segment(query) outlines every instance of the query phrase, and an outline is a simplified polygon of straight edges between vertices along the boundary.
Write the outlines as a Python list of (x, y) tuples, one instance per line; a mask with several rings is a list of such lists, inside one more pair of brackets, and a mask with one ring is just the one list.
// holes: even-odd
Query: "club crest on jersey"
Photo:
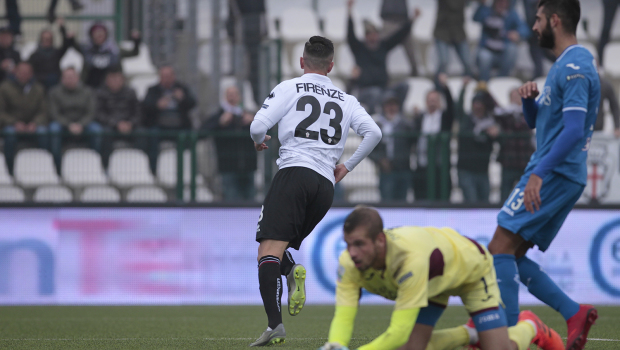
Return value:
[(537, 103), (542, 104), (549, 106), (551, 105), (551, 87), (549, 86), (545, 86), (543, 92), (538, 99)]

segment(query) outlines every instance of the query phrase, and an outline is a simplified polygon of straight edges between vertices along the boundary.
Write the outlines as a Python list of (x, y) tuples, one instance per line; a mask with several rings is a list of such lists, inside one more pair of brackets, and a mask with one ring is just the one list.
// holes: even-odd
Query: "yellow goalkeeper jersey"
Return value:
[(385, 270), (368, 269), (362, 272), (357, 269), (346, 250), (340, 255), (336, 296), (336, 306), (357, 306), (360, 296), (360, 287), (370, 292), (396, 301), (395, 310), (401, 310), (426, 307), (431, 298), (441, 295), (459, 295), (459, 288), (480, 280), (493, 270), (492, 258), (483, 247), (449, 228), (421, 227), (408, 226), (385, 230), (386, 238), (386, 265)]

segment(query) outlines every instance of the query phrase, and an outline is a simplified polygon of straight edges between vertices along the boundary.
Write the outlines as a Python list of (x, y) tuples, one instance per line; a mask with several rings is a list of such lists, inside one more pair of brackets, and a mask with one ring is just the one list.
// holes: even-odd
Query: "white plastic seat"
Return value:
[(116, 188), (109, 186), (91, 186), (85, 188), (82, 193), (80, 197), (80, 202), (99, 203), (117, 203), (121, 201), (121, 196), (119, 192)]
[(297, 7), (295, 8), (290, 8), (286, 9), (282, 12), (282, 16), (280, 20), (280, 33), (282, 38), (285, 42), (292, 43), (306, 41), (311, 37), (317, 35), (321, 35), (316, 14), (312, 9), (303, 7)]
[(489, 80), (488, 85), (488, 90), (496, 101), (501, 107), (507, 107), (510, 102), (510, 93), (513, 89), (518, 88), (523, 84), (521, 80), (513, 77), (497, 77)]
[[(463, 78), (448, 78), (448, 86), (450, 90), (455, 104), (457, 103), (460, 95), (463, 84)], [(464, 105), (463, 107), (465, 112), (468, 113), (471, 111), (471, 107), (472, 101), (475, 91), (478, 82), (472, 80), (468, 85), (465, 92), (464, 99)]]
[(342, 181), (342, 183), (345, 187), (350, 189), (364, 187), (362, 188), (367, 188), (378, 187), (379, 182), (376, 165), (372, 161), (368, 159), (364, 159), (357, 165), (355, 169), (346, 176)]
[(332, 77), (330, 77), (331, 80), (333, 85), (340, 89), (344, 91), (346, 91), (346, 83), (342, 80), (338, 78)]
[(159, 76), (155, 74), (156, 75), (146, 75), (138, 76), (134, 77), (129, 80), (129, 86), (134, 89), (139, 100), (143, 100), (145, 97), (149, 88), (159, 83)]
[(65, 183), (73, 187), (77, 187), (87, 185), (100, 185), (107, 184), (108, 181), (103, 168), (101, 157), (96, 151), (89, 149), (79, 148), (77, 149), (71, 149), (65, 152), (62, 159), (61, 172), (63, 180)]
[(409, 60), (407, 56), (406, 52), (402, 45), (399, 45), (389, 52), (387, 58), (387, 71), (390, 76), (408, 76), (411, 71)]
[[(213, 201), (214, 200), (214, 196), (210, 189), (204, 186), (197, 186), (196, 189), (196, 195), (195, 199), (197, 203), (209, 203)], [(190, 187), (186, 187), (184, 190), (184, 200), (186, 201), (190, 201), (191, 197)]]
[(335, 55), (335, 59), (334, 57), (335, 62), (334, 66), (338, 65), (338, 70), (340, 75), (344, 77), (349, 78), (356, 64), (354, 56), (348, 45), (340, 45), (337, 49)]
[(412, 115), (416, 107), (420, 110), (423, 110), (425, 107), (426, 96), (429, 91), (435, 89), (435, 84), (430, 80), (426, 78), (409, 78), (407, 81), (409, 86), (409, 90), (405, 99), (403, 108), (406, 115)]
[(540, 77), (535, 79), (536, 84), (537, 82), (538, 90), (542, 92), (545, 85), (547, 77), (546, 76), (544, 77)]
[(580, 42), (580, 45), (584, 46), (594, 57), (597, 61), (598, 62), (599, 62), (598, 51), (597, 47), (593, 44), (589, 42)]
[[(176, 149), (167, 149), (161, 151), (158, 157), (156, 172), (158, 183), (164, 187), (171, 188), (176, 186), (177, 182), (177, 153)], [(185, 150), (183, 157), (183, 177), (185, 185), (189, 185), (191, 181), (191, 154), (189, 150)], [(200, 174), (196, 174), (196, 183), (200, 185), (203, 183), (203, 178)]]
[[(139, 47), (139, 52), (138, 56), (125, 58), (121, 62), (124, 74), (128, 76), (147, 75), (152, 75), (158, 73), (151, 59), (149, 47), (145, 43), (141, 43)], [(129, 41), (125, 41), (121, 43), (121, 47), (128, 49), (133, 49), (133, 43)]]
[(0, 153), (0, 185), (9, 185), (13, 184), (13, 180), (11, 176), (8, 171), (8, 169), (6, 165), (5, 157), (3, 153)]
[(435, 1), (426, 1), (421, 4), (421, 14), (419, 18), (417, 18), (413, 26), (413, 34), (416, 39), (421, 42), (428, 43), (434, 40), (434, 34), (433, 34), (435, 26), (437, 11), (437, 5)]
[(0, 186), (0, 202), (12, 202), (17, 203), (25, 201), (25, 196), (24, 192), (21, 188), (14, 186)]
[(143, 151), (136, 149), (118, 149), (113, 151), (109, 159), (108, 174), (112, 183), (121, 187), (129, 187), (139, 185), (152, 185), (155, 183), (154, 178), (150, 171), (148, 157)]
[(347, 29), (347, 11), (345, 7), (338, 7), (336, 8), (330, 8), (323, 16), (323, 25), (325, 36), (334, 42), (342, 42), (346, 41)]
[(166, 194), (162, 188), (155, 186), (139, 186), (130, 189), (127, 194), (126, 200), (133, 203), (138, 202), (144, 202), (157, 203), (166, 202), (167, 198)]
[(358, 189), (351, 192), (348, 197), (348, 202), (355, 203), (377, 203), (381, 201), (380, 191), (376, 188), (367, 188), (365, 189)]
[(33, 197), (33, 201), (39, 203), (65, 203), (70, 202), (74, 199), (71, 190), (64, 186), (43, 186), (37, 188), (35, 192)]
[(37, 42), (31, 41), (29, 41), (24, 44), (20, 50), (20, 54), (21, 58), (23, 61), (27, 61), (30, 57), (36, 50), (38, 45)]
[(77, 51), (73, 48), (69, 48), (61, 60), (60, 63), (61, 70), (70, 67), (75, 67), (76, 71), (81, 72), (83, 67), (83, 56)]
[(18, 152), (15, 158), (14, 173), (16, 182), (25, 187), (34, 187), (44, 185), (55, 185), (60, 183), (60, 179), (57, 174), (52, 155), (48, 151), (40, 149), (25, 149)]

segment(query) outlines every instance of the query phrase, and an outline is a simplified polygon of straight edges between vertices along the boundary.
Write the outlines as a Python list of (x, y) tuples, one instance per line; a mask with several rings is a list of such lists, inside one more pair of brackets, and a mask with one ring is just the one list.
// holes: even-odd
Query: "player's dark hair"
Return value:
[(310, 69), (327, 70), (333, 59), (334, 53), (334, 45), (329, 39), (319, 36), (313, 36), (305, 43), (303, 56), (305, 64), (309, 66)]
[(539, 0), (538, 8), (543, 7), (543, 11), (548, 19), (555, 13), (560, 19), (563, 27), (566, 32), (575, 35), (577, 30), (577, 26), (580, 20), (581, 12), (580, 4), (579, 0)]
[(376, 209), (365, 206), (358, 206), (346, 217), (344, 224), (344, 233), (347, 234), (351, 233), (359, 227), (365, 227), (367, 235), (374, 242), (379, 234), (379, 233), (383, 232), (383, 221)]

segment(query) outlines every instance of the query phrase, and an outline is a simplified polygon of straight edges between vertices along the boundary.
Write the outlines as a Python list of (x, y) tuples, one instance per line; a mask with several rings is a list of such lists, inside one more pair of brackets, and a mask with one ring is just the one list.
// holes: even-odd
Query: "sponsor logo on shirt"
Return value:
[(567, 81), (569, 81), (580, 78), (583, 79), (585, 79), (585, 76), (581, 74), (572, 74), (574, 75), (570, 75), (566, 77)]
[(401, 277), (398, 281), (398, 284), (402, 284), (405, 281), (413, 276), (413, 274), (411, 271)]
[(580, 68), (580, 66), (576, 66), (574, 63), (570, 63), (566, 65), (566, 67), (571, 68), (575, 70), (579, 70)]

